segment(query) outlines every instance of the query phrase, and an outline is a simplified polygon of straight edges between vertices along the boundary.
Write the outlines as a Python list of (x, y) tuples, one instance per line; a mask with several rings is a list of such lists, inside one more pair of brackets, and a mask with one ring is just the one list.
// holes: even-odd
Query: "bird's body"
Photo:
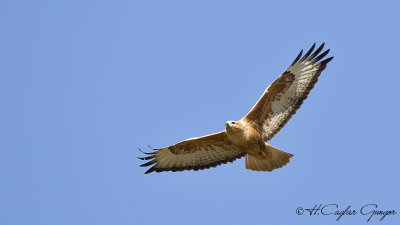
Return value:
[(262, 155), (262, 152), (266, 151), (266, 144), (259, 133), (252, 127), (247, 124), (243, 121), (228, 121), (226, 124), (226, 132), (228, 137), (233, 143), (241, 148), (245, 153), (253, 155)]
[(236, 145), (240, 147), (246, 154), (246, 168), (258, 171), (271, 171), (274, 169), (279, 168), (287, 164), (289, 160), (294, 155), (279, 150), (266, 143), (263, 139), (260, 133), (249, 124), (242, 120), (240, 121), (228, 121), (226, 124), (226, 132), (229, 139)]
[(317, 81), (319, 76), (333, 57), (317, 62), (328, 54), (329, 49), (318, 56), (324, 46), (324, 43), (314, 52), (315, 43), (308, 52), (301, 58), (302, 50), (286, 71), (266, 89), (264, 93), (255, 105), (245, 117), (237, 121), (230, 121), (226, 122), (226, 129), (220, 132), (200, 137), (188, 139), (173, 145), (163, 148), (151, 153), (144, 153), (150, 155), (139, 159), (150, 161), (140, 166), (146, 166), (156, 164), (145, 173), (168, 171), (197, 170), (213, 167), (221, 164), (233, 161), (246, 155), (246, 168), (257, 171), (271, 171), (287, 164), (293, 155), (280, 150), (268, 144), (267, 141), (271, 140), (274, 135), (279, 132), (301, 105)]

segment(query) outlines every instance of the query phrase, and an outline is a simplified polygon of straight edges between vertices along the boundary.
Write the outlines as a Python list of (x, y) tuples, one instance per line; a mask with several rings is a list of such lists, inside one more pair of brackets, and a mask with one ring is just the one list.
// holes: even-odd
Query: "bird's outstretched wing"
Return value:
[(138, 158), (144, 160), (150, 160), (140, 166), (144, 167), (153, 165), (150, 169), (145, 172), (146, 174), (154, 171), (156, 172), (169, 171), (200, 170), (218, 166), (218, 165), (233, 161), (245, 155), (244, 151), (230, 141), (225, 131), (220, 131), (222, 132), (195, 138), (188, 139), (168, 147), (163, 148), (151, 153), (145, 153), (150, 156)]
[(320, 62), (319, 61), (327, 55), (329, 51), (329, 49), (320, 54), (325, 44), (322, 44), (314, 53), (315, 43), (306, 54), (302, 58), (303, 49), (293, 62), (282, 75), (269, 86), (255, 105), (250, 111), (242, 120), (252, 125), (255, 129), (261, 133), (265, 141), (271, 140), (273, 136), (279, 132), (282, 128), (296, 112), (306, 98), (316, 82), (321, 73), (329, 62), (334, 58), (332, 57), (328, 58)]

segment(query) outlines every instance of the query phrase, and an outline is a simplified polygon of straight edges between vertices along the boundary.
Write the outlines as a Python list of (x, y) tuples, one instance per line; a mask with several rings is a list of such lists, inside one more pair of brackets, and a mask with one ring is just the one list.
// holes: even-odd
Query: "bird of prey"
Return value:
[(324, 47), (324, 43), (314, 51), (315, 47), (315, 43), (303, 57), (303, 49), (298, 55), (292, 63), (265, 91), (261, 97), (247, 115), (243, 118), (237, 121), (226, 121), (226, 130), (200, 137), (191, 138), (161, 149), (152, 149), (156, 151), (150, 153), (142, 152), (148, 155), (145, 157), (139, 157), (139, 159), (148, 160), (142, 167), (153, 166), (144, 173), (168, 171), (201, 170), (231, 162), (246, 155), (246, 168), (255, 171), (270, 171), (285, 166), (293, 155), (289, 153), (282, 151), (268, 144), (267, 141), (271, 140), (282, 128), (297, 111), (312, 89), (317, 81), (321, 73), (333, 58), (332, 56), (321, 61), (329, 52), (329, 49), (321, 53)]

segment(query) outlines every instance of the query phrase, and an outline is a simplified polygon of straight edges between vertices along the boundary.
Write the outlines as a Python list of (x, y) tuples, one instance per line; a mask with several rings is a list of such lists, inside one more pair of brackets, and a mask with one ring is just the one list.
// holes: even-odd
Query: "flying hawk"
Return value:
[(138, 158), (149, 161), (141, 165), (143, 167), (154, 165), (144, 173), (168, 171), (201, 170), (231, 162), (246, 155), (246, 168), (251, 170), (260, 171), (268, 171), (285, 166), (293, 155), (289, 153), (282, 151), (266, 143), (274, 137), (296, 112), (306, 98), (326, 66), (334, 57), (330, 57), (320, 62), (328, 53), (329, 49), (320, 54), (324, 46), (324, 42), (318, 49), (314, 51), (315, 43), (302, 58), (303, 49), (298, 55), (293, 62), (280, 77), (269, 86), (255, 105), (245, 117), (237, 121), (226, 121), (226, 129), (220, 132), (200, 137), (191, 138), (170, 146), (162, 148), (150, 153), (145, 153), (149, 156)]

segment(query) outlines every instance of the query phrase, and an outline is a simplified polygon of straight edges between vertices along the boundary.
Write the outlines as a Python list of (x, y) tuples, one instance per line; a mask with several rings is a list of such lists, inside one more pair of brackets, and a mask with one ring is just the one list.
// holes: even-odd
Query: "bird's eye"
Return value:
[(235, 124), (235, 122), (230, 122), (233, 124)]

